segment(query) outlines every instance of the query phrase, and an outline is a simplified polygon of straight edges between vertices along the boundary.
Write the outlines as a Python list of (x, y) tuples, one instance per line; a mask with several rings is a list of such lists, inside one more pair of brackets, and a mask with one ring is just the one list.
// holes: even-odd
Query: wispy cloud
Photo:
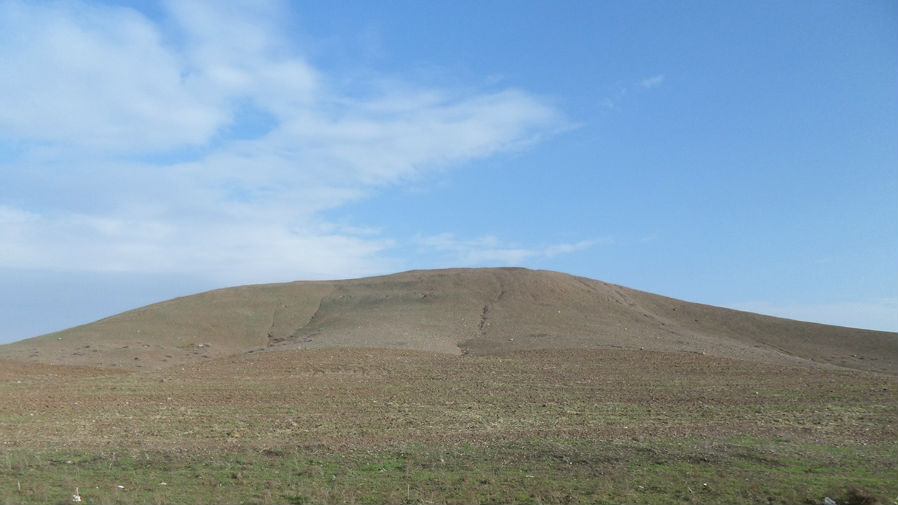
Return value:
[[(0, 73), (15, 77), (0, 79), (0, 145), (16, 146), (0, 154), (0, 244), (0, 266), (56, 269), (191, 272), (234, 281), (369, 274), (391, 267), (378, 254), (394, 245), (390, 239), (326, 223), (321, 212), (445, 166), (526, 146), (567, 126), (556, 108), (527, 92), (511, 88), (475, 91), (423, 87), (403, 81), (355, 83), (350, 92), (302, 56), (280, 24), (282, 6), (276, 3), (252, 3), (236, 8), (213, 2), (172, 1), (168, 3), (166, 26), (129, 8), (75, 3), (36, 3), (9, 1), (0, 3)], [(492, 254), (512, 260), (532, 253), (495, 250)]]
[(498, 265), (505, 266), (520, 265), (529, 260), (549, 258), (559, 255), (571, 253), (584, 250), (602, 241), (594, 240), (588, 240), (575, 243), (566, 243), (550, 245), (540, 248), (526, 248), (511, 244), (504, 243), (494, 236), (490, 235), (472, 239), (457, 239), (453, 233), (444, 233), (436, 235), (418, 238), (418, 242), (423, 249), (436, 252), (442, 255), (447, 265), (472, 266), (481, 266)]
[(0, 133), (24, 142), (61, 144), (69, 148), (124, 151), (150, 151), (206, 142), (229, 118), (229, 110), (221, 105), (224, 97), (217, 93), (204, 92), (205, 84), (189, 73), (183, 56), (170, 50), (164, 45), (157, 27), (132, 10), (75, 3), (57, 4), (23, 3), (13, 1), (0, 4), (0, 65), (6, 77), (0, 81)]
[(659, 86), (665, 81), (665, 77), (662, 73), (657, 75), (640, 80), (638, 84), (641, 88), (648, 89), (653, 88)]
[(648, 90), (660, 86), (665, 80), (665, 74), (658, 74), (633, 82), (618, 82), (610, 94), (600, 99), (598, 103), (601, 108), (612, 110), (618, 109), (623, 100), (635, 90)]

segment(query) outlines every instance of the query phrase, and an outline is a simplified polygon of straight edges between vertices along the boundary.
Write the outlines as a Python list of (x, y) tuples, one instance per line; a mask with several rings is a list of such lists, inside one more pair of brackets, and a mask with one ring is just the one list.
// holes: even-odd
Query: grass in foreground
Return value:
[(826, 495), (844, 503), (851, 489), (859, 489), (864, 497), (883, 497), (894, 491), (894, 469), (889, 464), (894, 452), (888, 447), (837, 450), (789, 441), (735, 440), (712, 442), (694, 439), (663, 443), (631, 440), (603, 441), (530, 439), (515, 444), (438, 446), (415, 444), (376, 451), (331, 452), (297, 447), (279, 450), (191, 453), (164, 451), (97, 452), (69, 450), (7, 453), (0, 485), (3, 503), (42, 503), (67, 502), (77, 486), (85, 503), (617, 503), (820, 503)]
[(873, 374), (780, 368), (700, 356), (621, 351), (529, 352), (500, 357), (459, 357), (410, 352), (337, 350), (262, 355), (224, 360), (191, 370), (99, 377), (70, 378), (41, 375), (0, 381), (0, 503), (69, 503), (77, 486), (85, 503), (622, 503), (822, 503), (824, 495), (845, 504), (851, 493), (892, 504), (898, 495), (896, 378)]

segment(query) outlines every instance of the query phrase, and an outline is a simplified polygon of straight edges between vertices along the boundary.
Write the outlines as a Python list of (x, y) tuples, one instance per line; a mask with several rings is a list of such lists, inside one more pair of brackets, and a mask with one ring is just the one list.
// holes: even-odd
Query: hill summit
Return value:
[(407, 349), (456, 354), (495, 354), (534, 349), (593, 349), (612, 348), (694, 353), (762, 362), (821, 367), (846, 367), (894, 374), (898, 367), (898, 334), (808, 323), (686, 302), (595, 280), (555, 272), (510, 268), (411, 271), (386, 276), (336, 281), (308, 281), (227, 288), (161, 302), (78, 327), (0, 346), (0, 358), (57, 364), (134, 369), (154, 369), (187, 364), (230, 355), (277, 350), (351, 347)]

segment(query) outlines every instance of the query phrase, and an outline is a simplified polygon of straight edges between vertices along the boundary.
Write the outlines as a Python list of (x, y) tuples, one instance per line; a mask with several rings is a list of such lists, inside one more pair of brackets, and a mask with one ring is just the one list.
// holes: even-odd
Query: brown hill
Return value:
[(851, 368), (895, 374), (898, 369), (898, 337), (897, 333), (863, 330), (794, 321), (681, 301), (585, 278), (555, 272), (520, 269), (455, 269), (430, 271), (411, 271), (388, 276), (351, 280), (246, 286), (217, 290), (155, 304), (78, 327), (0, 346), (0, 358), (56, 364), (137, 369), (154, 369), (187, 364), (223, 356), (268, 350), (356, 347), (410, 349), (452, 353), (494, 354), (527, 349), (590, 349), (613, 348), (695, 353), (768, 363)]

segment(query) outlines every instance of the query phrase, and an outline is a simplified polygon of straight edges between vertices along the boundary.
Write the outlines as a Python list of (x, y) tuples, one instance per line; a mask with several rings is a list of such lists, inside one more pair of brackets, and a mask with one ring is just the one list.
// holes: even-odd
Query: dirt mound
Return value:
[(94, 323), (0, 347), (0, 358), (49, 363), (135, 369), (155, 369), (198, 362), (236, 354), (273, 350), (347, 347), (407, 349), (450, 353), (498, 354), (531, 349), (636, 349), (692, 353), (777, 364), (853, 368), (894, 374), (898, 367), (898, 339), (896, 334), (799, 322), (680, 301), (598, 281), (554, 272), (519, 269), (453, 269), (406, 272), (388, 276), (341, 281), (292, 283), (236, 287), (180, 298), (120, 314)]

